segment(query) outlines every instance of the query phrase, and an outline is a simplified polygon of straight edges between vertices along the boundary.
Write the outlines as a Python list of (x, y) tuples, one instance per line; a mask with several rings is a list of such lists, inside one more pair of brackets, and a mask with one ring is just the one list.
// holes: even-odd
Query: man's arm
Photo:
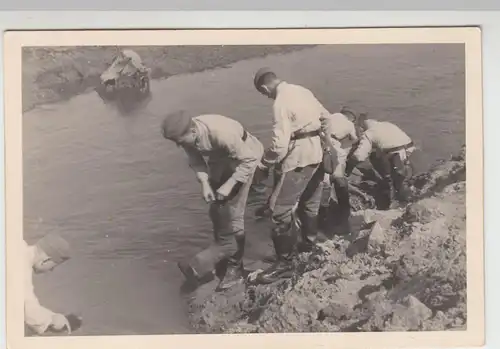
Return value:
[(351, 150), (348, 156), (345, 173), (347, 177), (349, 177), (358, 164), (366, 160), (369, 156), (373, 148), (372, 142), (368, 133), (369, 132), (365, 132)]
[(42, 334), (48, 329), (52, 322), (53, 317), (55, 313), (44, 307), (40, 304), (34, 292), (32, 280), (31, 266), (27, 266), (26, 269), (25, 281), (24, 302), (24, 310), (25, 324), (31, 329), (38, 334)]
[(233, 135), (229, 138), (226, 133), (217, 136), (217, 142), (219, 146), (224, 148), (228, 151), (228, 155), (233, 159), (235, 159), (238, 163), (232, 175), (217, 191), (226, 196), (229, 194), (234, 186), (239, 183), (246, 183), (250, 178), (262, 157), (263, 148), (255, 149), (252, 147), (253, 143), (246, 142), (242, 140), (240, 135)]
[(267, 166), (277, 163), (283, 159), (288, 152), (288, 149), (291, 136), (291, 125), (288, 116), (288, 110), (282, 106), (276, 104), (273, 109), (273, 132), (271, 146), (265, 151), (262, 163)]
[(353, 154), (353, 158), (357, 160), (355, 161), (361, 162), (365, 161), (369, 156), (373, 148), (373, 145), (370, 136), (368, 132), (364, 132), (359, 141), (359, 143), (356, 149)]
[(208, 167), (203, 157), (197, 150), (192, 148), (188, 146), (183, 146), (183, 148), (188, 157), (188, 161), (190, 168), (192, 168), (196, 175), (197, 179), (200, 183), (208, 183), (209, 176), (208, 173)]

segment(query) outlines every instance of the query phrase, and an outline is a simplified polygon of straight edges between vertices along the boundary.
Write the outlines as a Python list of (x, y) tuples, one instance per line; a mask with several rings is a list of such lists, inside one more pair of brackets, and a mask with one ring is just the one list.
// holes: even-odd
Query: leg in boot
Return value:
[(284, 278), (288, 278), (292, 277), (293, 271), (293, 259), (296, 253), (295, 249), (296, 245), (297, 235), (293, 233), (294, 230), (292, 225), (288, 225), (287, 227), (282, 226), (274, 229), (272, 239), (275, 251), (278, 259), (268, 268), (259, 274), (256, 281), (261, 284), (269, 284)]
[(237, 252), (227, 259), (227, 267), (224, 275), (221, 279), (217, 289), (224, 290), (229, 288), (242, 281), (243, 281), (243, 260), (245, 244), (245, 236), (244, 231), (240, 233), (236, 234), (235, 238), (237, 246)]
[(349, 196), (349, 190), (347, 178), (343, 177), (339, 178), (335, 177), (332, 180), (335, 190), (338, 202), (342, 215), (341, 219), (343, 220), (349, 218), (351, 211)]
[(318, 231), (318, 212), (320, 208), (322, 189), (321, 183), (325, 174), (322, 169), (317, 168), (300, 197), (297, 208), (296, 215), (300, 222), (301, 239), (302, 241), (300, 251), (307, 252), (311, 251), (316, 243)]
[[(278, 185), (279, 190), (273, 193), (273, 202), (272, 223), (274, 227), (272, 230), (272, 238), (276, 256), (274, 264), (270, 267), (269, 271), (274, 275), (274, 271), (278, 265), (286, 264), (289, 259), (287, 257), (291, 251), (296, 249), (297, 240), (295, 231), (291, 229), (293, 224), (293, 211), (297, 203), (309, 182), (315, 173), (318, 166), (311, 166), (294, 171), (291, 171), (280, 175)], [(321, 177), (318, 184), (322, 181)], [(318, 215), (316, 209), (315, 215)], [(320, 190), (317, 191), (321, 194)]]
[(407, 185), (406, 181), (407, 177), (407, 165), (402, 161), (401, 154), (397, 153), (391, 156), (391, 160), (392, 170), (391, 174), (392, 180), (394, 187), (395, 192), (395, 196), (398, 201), (403, 204), (407, 203), (410, 199), (411, 195), (411, 191)]
[(213, 224), (214, 242), (208, 247), (197, 254), (187, 263), (182, 268), (184, 276), (194, 274), (200, 280), (209, 280), (216, 268), (219, 262), (230, 257), (237, 252), (237, 246), (234, 235), (232, 220), (232, 207), (228, 204), (214, 203), (210, 205), (209, 214)]

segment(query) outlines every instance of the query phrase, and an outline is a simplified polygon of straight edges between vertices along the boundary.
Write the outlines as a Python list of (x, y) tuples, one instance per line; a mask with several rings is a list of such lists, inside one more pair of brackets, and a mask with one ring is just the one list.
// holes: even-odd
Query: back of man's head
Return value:
[(277, 80), (277, 76), (270, 68), (264, 67), (265, 68), (260, 68), (256, 73), (254, 77), (254, 84), (257, 90), (261, 91), (261, 86), (266, 85), (268, 85), (274, 81)]

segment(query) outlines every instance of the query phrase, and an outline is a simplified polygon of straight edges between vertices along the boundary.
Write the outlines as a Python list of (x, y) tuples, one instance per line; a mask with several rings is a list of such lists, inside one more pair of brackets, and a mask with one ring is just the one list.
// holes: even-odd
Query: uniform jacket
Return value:
[(263, 162), (271, 164), (279, 164), (279, 167), (282, 172), (287, 172), (299, 167), (303, 167), (320, 163), (322, 159), (322, 145), (319, 137), (313, 137), (300, 139), (291, 141), (291, 136), (296, 132), (310, 132), (321, 128), (321, 118), (330, 114), (316, 98), (311, 91), (303, 87), (285, 82), (281, 82), (277, 88), (277, 96), (273, 105), (273, 130), (271, 146), (266, 151)]
[(359, 161), (363, 161), (367, 159), (374, 148), (385, 151), (387, 151), (392, 148), (406, 145), (412, 142), (411, 138), (403, 131), (399, 127), (392, 123), (373, 120), (366, 120), (367, 128), (361, 137), (359, 144), (355, 152), (353, 153), (353, 157)]
[(259, 140), (246, 131), (246, 141), (243, 138), (245, 131), (242, 125), (237, 121), (221, 115), (211, 114), (207, 114), (192, 118), (195, 124), (197, 137), (194, 146), (185, 146), (184, 149), (188, 155), (190, 167), (197, 173), (205, 173), (211, 180), (218, 181), (229, 171), (233, 173), (229, 179), (235, 183), (237, 182), (246, 183), (251, 177), (262, 157), (263, 153), (263, 146)]

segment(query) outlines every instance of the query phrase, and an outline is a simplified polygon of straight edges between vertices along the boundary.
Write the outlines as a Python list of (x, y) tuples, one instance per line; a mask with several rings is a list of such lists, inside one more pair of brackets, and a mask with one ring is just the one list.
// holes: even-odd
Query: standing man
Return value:
[[(259, 170), (268, 173), (270, 168), (274, 166), (275, 181), (273, 190), (265, 207), (258, 214), (270, 217), (273, 223), (272, 239), (276, 256), (276, 262), (256, 278), (258, 283), (271, 283), (280, 278), (291, 277), (292, 260), (298, 249), (310, 251), (316, 240), (317, 232), (317, 217), (321, 196), (321, 183), (325, 175), (320, 166), (323, 155), (321, 138), (321, 118), (330, 114), (308, 89), (280, 80), (272, 70), (262, 67), (254, 76), (254, 85), (261, 94), (273, 100), (273, 134), (271, 146), (267, 149), (259, 165)], [(295, 226), (300, 226), (302, 243), (299, 247)]]
[(217, 264), (222, 261), (227, 261), (227, 269), (224, 277), (220, 280), (219, 289), (227, 289), (242, 279), (243, 267), (242, 263), (245, 243), (244, 216), (249, 191), (257, 165), (263, 154), (263, 147), (259, 140), (244, 129), (240, 123), (227, 117), (219, 115), (202, 115), (194, 117), (181, 111), (170, 114), (164, 120), (162, 124), (162, 133), (165, 138), (174, 142), (186, 152), (190, 166), (194, 171), (201, 186), (202, 195), (205, 201), (210, 204), (209, 213), (213, 226), (215, 241), (212, 245), (200, 252), (188, 262), (181, 262), (177, 265), (189, 282), (197, 284), (207, 275), (215, 270)]
[(34, 292), (33, 281), (33, 272), (38, 273), (50, 272), (50, 271), (70, 258), (68, 243), (62, 238), (55, 234), (49, 234), (42, 238), (34, 245), (28, 245), (23, 239), (24, 255), (25, 262), (24, 271), (25, 275), (24, 294), (24, 309), (25, 323), (26, 327), (37, 335), (41, 335), (49, 330), (60, 331), (66, 330), (70, 335), (72, 328), (69, 320), (65, 315), (54, 312), (40, 305), (37, 297)]
[(411, 171), (411, 163), (409, 157), (415, 151), (415, 147), (410, 137), (396, 125), (386, 121), (384, 122), (371, 119), (367, 119), (366, 114), (361, 114), (356, 123), (362, 133), (359, 144), (348, 161), (346, 172), (348, 176), (359, 163), (369, 159), (373, 167), (383, 178), (383, 186), (381, 190), (386, 202), (388, 208), (396, 200), (403, 204), (407, 202), (412, 194), (406, 182)]
[[(329, 138), (335, 154), (335, 158), (333, 172), (327, 176), (327, 184), (332, 185), (335, 192), (338, 204), (343, 214), (343, 218), (348, 218), (350, 215), (350, 206), (348, 184), (347, 178), (345, 174), (347, 158), (352, 147), (358, 140), (355, 124), (350, 119), (355, 120), (355, 112), (344, 106), (339, 113), (329, 114), (322, 120), (325, 135)], [(322, 206), (329, 206), (330, 190), (323, 194), (327, 197), (322, 198)]]

